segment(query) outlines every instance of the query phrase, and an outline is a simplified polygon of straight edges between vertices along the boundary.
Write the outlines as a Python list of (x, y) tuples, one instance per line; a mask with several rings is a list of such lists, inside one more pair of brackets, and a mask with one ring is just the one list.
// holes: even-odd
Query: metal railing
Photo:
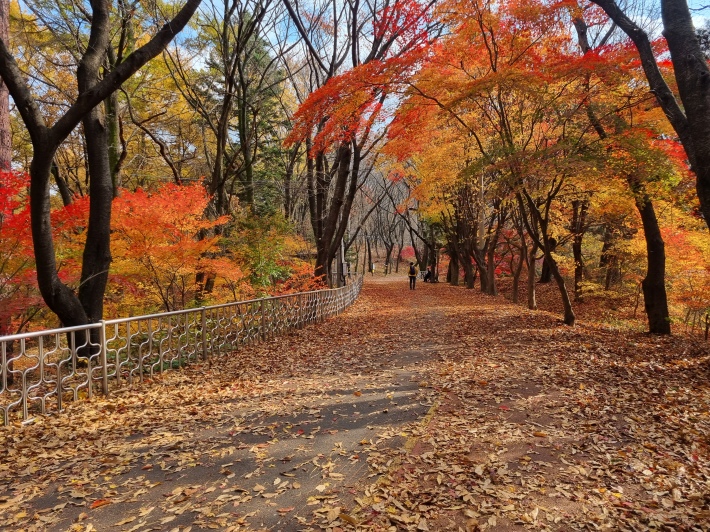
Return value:
[(0, 416), (2, 424), (28, 419), (34, 415), (61, 411), (65, 402), (89, 398), (98, 393), (108, 394), (112, 389), (142, 381), (164, 371), (182, 367), (189, 363), (232, 354), (239, 348), (339, 314), (357, 299), (362, 285), (362, 276), (351, 278), (349, 284), (343, 287), (218, 305), (158, 314), (102, 321), (91, 325), (47, 330), (0, 337)]

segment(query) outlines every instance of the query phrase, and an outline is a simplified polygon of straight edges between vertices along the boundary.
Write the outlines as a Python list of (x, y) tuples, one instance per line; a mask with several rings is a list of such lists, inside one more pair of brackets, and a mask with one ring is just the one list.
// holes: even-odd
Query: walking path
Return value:
[[(0, 443), (7, 452), (0, 464), (0, 528), (10, 530), (88, 531), (309, 530), (407, 530), (644, 529), (648, 527), (700, 530), (709, 522), (708, 429), (707, 350), (688, 353), (694, 344), (684, 344), (686, 365), (680, 365), (670, 340), (585, 327), (567, 328), (546, 312), (535, 313), (461, 288), (419, 283), (415, 292), (408, 290), (406, 277), (367, 278), (360, 300), (341, 316), (239, 352), (210, 366), (192, 367), (112, 397), (71, 405), (66, 413), (0, 433)], [(690, 432), (673, 412), (697, 416)], [(662, 406), (650, 411), (649, 399)]]

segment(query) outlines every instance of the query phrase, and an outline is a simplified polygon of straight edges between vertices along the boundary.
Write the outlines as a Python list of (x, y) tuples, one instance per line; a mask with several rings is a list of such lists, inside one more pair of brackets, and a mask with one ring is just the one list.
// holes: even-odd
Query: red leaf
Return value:
[(97, 499), (90, 504), (90, 508), (93, 509), (110, 504), (112, 500), (108, 499)]

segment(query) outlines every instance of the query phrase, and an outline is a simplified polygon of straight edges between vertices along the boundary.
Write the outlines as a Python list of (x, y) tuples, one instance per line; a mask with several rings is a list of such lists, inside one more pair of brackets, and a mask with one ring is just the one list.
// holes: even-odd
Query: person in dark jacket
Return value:
[(431, 267), (428, 266), (423, 278), (423, 280), (426, 284), (426, 282), (431, 282), (432, 276)]
[(415, 288), (416, 280), (418, 272), (417, 273), (417, 268), (414, 263), (415, 262), (410, 262), (408, 277), (409, 275), (409, 286), (410, 290), (414, 290)]

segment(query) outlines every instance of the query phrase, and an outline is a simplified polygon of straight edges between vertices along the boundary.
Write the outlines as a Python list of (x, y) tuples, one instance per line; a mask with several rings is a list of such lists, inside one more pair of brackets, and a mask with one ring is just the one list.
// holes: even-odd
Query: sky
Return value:
[(710, 0), (689, 0), (688, 3), (690, 9), (693, 16), (694, 24), (696, 28), (702, 27), (707, 19), (710, 19)]

